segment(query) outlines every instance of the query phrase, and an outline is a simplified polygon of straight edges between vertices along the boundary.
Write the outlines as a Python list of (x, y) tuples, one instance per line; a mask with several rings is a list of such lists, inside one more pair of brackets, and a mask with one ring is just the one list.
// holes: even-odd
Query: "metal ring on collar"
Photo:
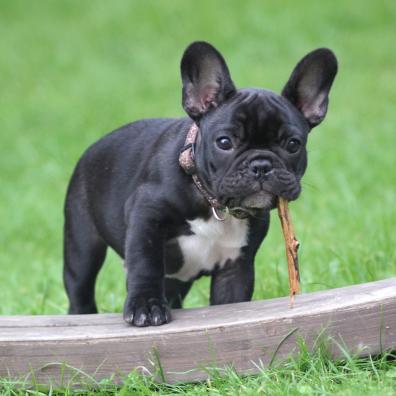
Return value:
[[(219, 210), (212, 206), (212, 212), (215, 218), (219, 221), (224, 221), (229, 215), (229, 211), (228, 207), (225, 207), (224, 210)], [(219, 214), (222, 213), (222, 215)]]

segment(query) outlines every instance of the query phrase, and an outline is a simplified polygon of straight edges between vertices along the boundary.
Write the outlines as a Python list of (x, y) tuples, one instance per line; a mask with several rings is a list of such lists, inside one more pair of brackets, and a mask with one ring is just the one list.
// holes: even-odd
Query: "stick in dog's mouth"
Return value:
[(295, 306), (294, 305), (294, 299), (296, 294), (300, 293), (300, 280), (298, 258), (298, 253), (299, 243), (295, 236), (294, 229), (288, 207), (288, 201), (279, 196), (277, 205), (279, 218), (280, 218), (283, 233), (285, 242), (289, 278), (290, 296), (291, 307)]

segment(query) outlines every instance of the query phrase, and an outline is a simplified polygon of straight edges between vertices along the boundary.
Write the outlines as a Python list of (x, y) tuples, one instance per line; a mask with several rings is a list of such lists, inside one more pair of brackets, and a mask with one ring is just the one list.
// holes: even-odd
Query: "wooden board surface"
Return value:
[(261, 301), (173, 311), (173, 322), (159, 327), (136, 328), (125, 325), (120, 314), (37, 316), (12, 316), (0, 317), (0, 377), (47, 383), (88, 382), (108, 377), (115, 373), (115, 380), (122, 380), (123, 376), (135, 368), (144, 373), (158, 374), (160, 364), (167, 382), (199, 380), (207, 378), (211, 368), (232, 366), (240, 373), (255, 373), (259, 364), (268, 365), (270, 361), (283, 359), (298, 350), (296, 340), (301, 336), (311, 347), (318, 339), (318, 335), (327, 338), (334, 356), (341, 356), (340, 346), (362, 356), (396, 348), (396, 277), (386, 280), (297, 296), (294, 309), (289, 309), (289, 297)]

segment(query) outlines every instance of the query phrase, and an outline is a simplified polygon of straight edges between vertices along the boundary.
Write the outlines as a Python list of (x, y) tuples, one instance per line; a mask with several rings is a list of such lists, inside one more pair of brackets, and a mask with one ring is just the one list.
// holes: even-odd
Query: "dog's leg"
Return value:
[(105, 243), (99, 235), (86, 209), (81, 206), (81, 202), (75, 200), (69, 199), (65, 213), (66, 214), (64, 233), (64, 270), (63, 274), (65, 287), (69, 300), (69, 314), (80, 314), (97, 313), (97, 309), (95, 301), (95, 283), (97, 275), (104, 261), (107, 247)]
[(165, 284), (164, 251), (167, 220), (163, 218), (168, 214), (162, 210), (160, 199), (156, 200), (156, 190), (146, 186), (133, 198), (133, 207), (126, 210), (128, 214), (125, 247), (125, 264), (127, 271), (127, 296), (124, 307), (124, 321), (139, 327), (153, 325), (161, 325), (170, 321), (170, 311), (165, 296)]
[(234, 260), (229, 260), (222, 269), (215, 271), (212, 277), (211, 283), (210, 304), (213, 305), (246, 301), (250, 301), (254, 290), (254, 261), (256, 253), (260, 245), (268, 231), (270, 219), (269, 212), (264, 212), (249, 219), (249, 244), (241, 249), (241, 256)]
[(171, 278), (165, 278), (165, 288), (166, 298), (171, 308), (182, 308), (183, 301), (185, 297), (188, 293), (192, 285), (192, 282), (184, 282), (177, 279)]
[(223, 268), (215, 272), (212, 276), (210, 294), (210, 304), (213, 305), (250, 301), (254, 290), (254, 264), (253, 260), (247, 260), (243, 258), (237, 258), (236, 260), (227, 262)]

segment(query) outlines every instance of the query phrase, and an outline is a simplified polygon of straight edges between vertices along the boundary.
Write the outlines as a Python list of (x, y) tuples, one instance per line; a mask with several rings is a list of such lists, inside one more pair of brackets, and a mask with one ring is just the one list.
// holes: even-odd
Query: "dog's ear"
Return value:
[(313, 51), (306, 55), (296, 66), (282, 92), (282, 95), (295, 105), (301, 112), (312, 128), (320, 123), (324, 118), (326, 114), (328, 105), (328, 95), (338, 69), (337, 60), (333, 52), (326, 48), (321, 48)]
[(183, 107), (187, 113), (193, 120), (198, 121), (205, 113), (219, 105), (236, 92), (235, 87), (231, 79), (229, 71), (224, 59), (220, 53), (211, 45), (205, 42), (193, 42), (184, 52), (181, 62), (181, 74), (183, 87), (182, 94), (182, 101)]

